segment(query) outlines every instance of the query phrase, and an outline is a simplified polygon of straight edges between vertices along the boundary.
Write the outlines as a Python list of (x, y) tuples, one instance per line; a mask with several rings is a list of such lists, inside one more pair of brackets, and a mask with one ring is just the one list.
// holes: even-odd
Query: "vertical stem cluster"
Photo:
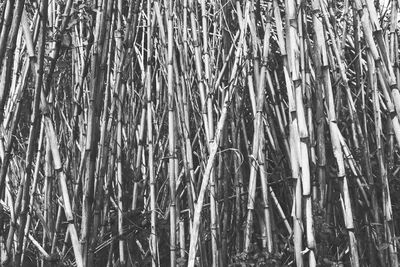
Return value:
[(384, 5), (371, 0), (309, 1), (282, 0), (252, 1), (203, 0), (155, 1), (132, 0), (60, 1), (7, 1), (0, 5), (0, 248), (2, 264), (13, 266), (47, 265), (60, 266), (157, 266), (219, 266), (237, 265), (298, 266), (346, 265), (353, 266), (398, 266), (400, 201), (398, 175), (399, 171), (400, 113), (398, 27), (399, 1), (391, 1)]

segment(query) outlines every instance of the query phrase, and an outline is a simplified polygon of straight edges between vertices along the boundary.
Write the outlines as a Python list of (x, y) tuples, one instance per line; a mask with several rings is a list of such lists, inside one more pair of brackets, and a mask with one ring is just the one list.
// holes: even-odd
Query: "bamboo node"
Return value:
[(294, 88), (300, 87), (302, 82), (301, 78), (297, 78), (299, 79), (293, 80)]
[(391, 84), (390, 87), (391, 90), (398, 90), (397, 84), (395, 83), (393, 84)]
[(289, 25), (297, 30), (298, 26), (297, 19), (295, 18), (293, 19), (289, 19)]
[(322, 13), (320, 8), (314, 8), (316, 9), (312, 9), (311, 14), (312, 15), (316, 16), (316, 17), (320, 18), (322, 17)]
[(382, 62), (383, 63), (380, 56), (378, 56), (375, 60), (376, 67), (377, 66), (382, 66)]
[(193, 40), (193, 45), (195, 48), (200, 46), (200, 41), (198, 40)]
[(266, 57), (262, 57), (261, 60), (261, 66), (266, 67), (268, 66), (268, 58)]

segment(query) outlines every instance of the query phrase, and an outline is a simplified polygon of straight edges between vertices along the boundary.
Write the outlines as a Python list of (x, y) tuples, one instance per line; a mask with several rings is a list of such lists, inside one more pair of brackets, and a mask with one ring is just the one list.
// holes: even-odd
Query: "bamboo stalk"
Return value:
[(210, 145), (210, 153), (204, 175), (204, 177), (199, 194), (195, 208), (195, 211), (193, 221), (193, 225), (191, 233), (190, 246), (188, 266), (193, 267), (195, 263), (195, 258), (197, 250), (197, 243), (198, 235), (200, 224), (200, 216), (203, 205), (204, 198), (204, 194), (210, 178), (211, 171), (213, 167), (214, 162), (219, 144), (222, 129), (223, 129), (227, 114), (230, 94), (232, 92), (228, 92), (225, 97), (225, 102), (217, 127), (215, 134), (214, 141)]
[(39, 109), (41, 89), (43, 77), (45, 39), (47, 16), (46, 18), (45, 12), (48, 4), (46, 0), (43, 0), (41, 6), (41, 13), (43, 14), (41, 22), (41, 27), (39, 45), (37, 68), (35, 68), (36, 76), (35, 84), (34, 105), (31, 121), (31, 126), (29, 134), (29, 141), (27, 149), (26, 159), (27, 165), (25, 169), (25, 176), (21, 212), (19, 222), (20, 220), (20, 228), (18, 234), (18, 244), (16, 251), (15, 262), (16, 266), (22, 265), (21, 258), (24, 235), (27, 218), (29, 200), (31, 179), (31, 173), (32, 165), (30, 164), (33, 160), (33, 155), (34, 151), (33, 149), (34, 141), (38, 139), (39, 134), (40, 122)]
[(105, 29), (104, 19), (106, 11), (105, 9), (107, 2), (104, 0), (96, 6), (101, 11), (97, 13), (97, 22), (94, 35), (95, 42), (92, 48), (91, 67), (91, 83), (89, 97), (89, 106), (87, 122), (88, 123), (85, 148), (86, 159), (85, 166), (86, 169), (83, 190), (81, 236), (80, 240), (82, 247), (83, 262), (89, 266), (93, 266), (93, 257), (89, 251), (89, 246), (94, 237), (90, 235), (91, 231), (90, 226), (92, 223), (93, 215), (93, 210), (94, 186), (96, 159), (98, 155), (97, 145), (99, 137), (99, 131), (100, 103), (103, 87), (100, 87), (100, 82), (102, 78), (102, 74), (99, 68), (99, 64), (103, 51), (103, 41)]
[(252, 155), (253, 162), (250, 174), (249, 185), (249, 192), (247, 208), (248, 210), (246, 224), (244, 247), (244, 252), (247, 253), (249, 252), (250, 243), (251, 239), (251, 232), (253, 220), (254, 203), (255, 199), (256, 176), (258, 167), (258, 163), (261, 144), (261, 139), (260, 135), (263, 128), (262, 120), (264, 104), (264, 98), (265, 92), (264, 88), (265, 84), (266, 68), (266, 64), (269, 51), (270, 26), (271, 27), (270, 21), (268, 21), (266, 27), (266, 31), (264, 37), (263, 43), (262, 58), (262, 66), (260, 72), (259, 82), (259, 86), (257, 90), (256, 105), (256, 111), (255, 116)]
[(9, 0), (6, 2), (6, 6), (3, 14), (3, 18), (1, 30), (0, 39), (0, 62), (2, 62), (6, 52), (6, 48), (8, 36), (13, 19), (13, 15), (14, 7), (15, 0)]
[(175, 134), (175, 114), (174, 93), (175, 89), (173, 73), (173, 48), (174, 50), (173, 31), (172, 2), (170, 1), (166, 3), (167, 9), (167, 14), (168, 18), (167, 23), (168, 38), (167, 45), (168, 43), (167, 59), (168, 79), (167, 83), (168, 89), (168, 147), (169, 155), (168, 172), (169, 180), (170, 202), (169, 206), (170, 206), (169, 214), (170, 218), (170, 266), (176, 266), (176, 244), (177, 240), (176, 235), (176, 229), (177, 225), (176, 218), (176, 175), (175, 164), (174, 160), (176, 156), (175, 153), (175, 145), (176, 141)]
[[(151, 82), (152, 74), (152, 68), (150, 59), (152, 55), (152, 30), (150, 22), (151, 14), (151, 4), (149, 1), (147, 4), (148, 27), (147, 28), (147, 41), (148, 57), (146, 75), (146, 82), (147, 110), (147, 141), (149, 162), (148, 163), (149, 180), (150, 188), (150, 201), (151, 223), (151, 234), (150, 243), (151, 245), (150, 249), (152, 256), (152, 266), (157, 266), (160, 264), (158, 256), (158, 240), (156, 228), (157, 219), (156, 208), (156, 185), (154, 169), (154, 161), (153, 138), (153, 116), (152, 111), (153, 107), (152, 92), (153, 90)], [(172, 31), (172, 29), (168, 29), (168, 31)], [(172, 17), (167, 19), (169, 20), (173, 18)]]
[[(42, 149), (42, 145), (44, 133), (44, 125), (42, 122), (41, 125), (39, 136), (38, 148), (37, 155), (34, 172), (33, 176), (33, 180), (32, 189), (30, 193), (29, 199), (29, 203), (27, 207), (30, 210), (27, 215), (26, 224), (24, 230), (21, 255), (21, 265), (23, 264), (24, 260), (24, 256), (26, 248), (27, 242), (27, 238), (29, 233), (30, 225), (32, 217), (31, 213), (33, 213), (32, 206), (33, 206), (34, 198), (34, 193), (36, 189), (38, 178), (40, 159)], [(45, 203), (49, 205), (49, 202)], [(44, 239), (46, 235), (44, 234)], [(49, 234), (51, 233), (46, 233)]]

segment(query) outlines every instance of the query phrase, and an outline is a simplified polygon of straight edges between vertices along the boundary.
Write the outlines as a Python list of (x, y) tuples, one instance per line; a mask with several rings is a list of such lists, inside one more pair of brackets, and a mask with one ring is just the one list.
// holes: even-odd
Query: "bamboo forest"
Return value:
[(265, 266), (398, 267), (400, 246), (400, 59), (399, 51), (400, 0), (86, 0), (0, 0), (0, 266), (68, 266), (87, 267), (181, 266), (218, 267)]

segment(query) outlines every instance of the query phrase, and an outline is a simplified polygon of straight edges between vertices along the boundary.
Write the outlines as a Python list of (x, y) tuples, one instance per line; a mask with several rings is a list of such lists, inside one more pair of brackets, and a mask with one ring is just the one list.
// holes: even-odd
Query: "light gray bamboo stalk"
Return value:
[(259, 170), (261, 182), (262, 192), (264, 215), (263, 223), (265, 224), (266, 231), (265, 244), (266, 242), (267, 251), (272, 254), (274, 245), (272, 238), (271, 213), (269, 194), (268, 177), (267, 172), (266, 159), (265, 161), (266, 156), (265, 139), (263, 132), (261, 130), (261, 143), (259, 151), (259, 159), (260, 157), (259, 164)]
[[(254, 133), (252, 145), (252, 156), (251, 154), (252, 161), (249, 182), (249, 194), (247, 204), (248, 213), (247, 214), (245, 233), (244, 240), (244, 252), (249, 253), (250, 244), (252, 233), (251, 233), (253, 226), (254, 207), (256, 188), (256, 180), (259, 162), (261, 132), (264, 128), (262, 118), (264, 114), (264, 105), (266, 77), (267, 64), (267, 60), (269, 52), (270, 36), (270, 32), (271, 22), (269, 16), (265, 27), (265, 31), (264, 38), (262, 45), (263, 48), (262, 53), (261, 65), (262, 64), (259, 76), (259, 86), (256, 92), (257, 96), (254, 102), (256, 102), (256, 109), (254, 127)], [(270, 3), (267, 7), (268, 14), (266, 15), (270, 16), (269, 11), (270, 13), (271, 5)]]
[(169, 160), (168, 169), (170, 197), (170, 266), (176, 266), (176, 229), (177, 225), (176, 216), (176, 182), (175, 157), (176, 157), (175, 150), (175, 145), (176, 141), (175, 134), (175, 114), (174, 93), (175, 89), (173, 73), (173, 51), (174, 47), (173, 32), (173, 9), (172, 1), (166, 1), (167, 13), (167, 25), (168, 39), (167, 43), (168, 47), (167, 56), (167, 64), (168, 78), (167, 82), (168, 90), (168, 98), (167, 102), (168, 108), (168, 142)]
[(219, 119), (217, 127), (215, 134), (214, 141), (210, 145), (210, 152), (205, 171), (204, 176), (199, 194), (195, 208), (195, 211), (193, 221), (193, 226), (191, 231), (190, 244), (189, 256), (188, 267), (195, 267), (195, 258), (197, 250), (197, 244), (200, 224), (201, 222), (200, 218), (202, 207), (203, 209), (204, 196), (210, 177), (211, 172), (213, 167), (218, 148), (222, 130), (224, 126), (227, 115), (228, 110), (231, 91), (229, 91), (226, 95), (220, 119)]
[[(154, 267), (160, 264), (158, 256), (158, 240), (156, 228), (157, 219), (156, 206), (156, 183), (154, 169), (154, 159), (153, 136), (153, 114), (152, 112), (153, 108), (152, 93), (153, 89), (152, 84), (152, 69), (151, 62), (148, 60), (146, 67), (146, 86), (147, 94), (146, 92), (147, 102), (147, 135), (148, 157), (148, 170), (150, 190), (150, 208), (151, 216), (150, 249), (152, 256), (152, 266)], [(147, 27), (147, 45), (148, 59), (152, 58), (152, 30), (150, 22), (152, 13), (151, 12), (151, 4), (148, 0), (147, 7), (148, 24)], [(172, 13), (170, 18), (168, 16), (168, 23), (172, 20)], [(167, 25), (172, 27), (172, 25)], [(140, 154), (138, 156), (140, 159)]]
[[(124, 196), (124, 184), (122, 170), (122, 146), (123, 148), (122, 139), (122, 135), (123, 113), (123, 104), (125, 100), (126, 85), (124, 82), (121, 86), (120, 96), (118, 100), (119, 101), (118, 108), (118, 114), (117, 137), (117, 181), (118, 203), (118, 234), (122, 237), (124, 233), (124, 204), (123, 200)], [(119, 241), (119, 261), (122, 266), (125, 266), (126, 262), (126, 255), (125, 248), (126, 244), (125, 240), (121, 238)]]
[[(347, 181), (342, 149), (340, 144), (339, 135), (339, 130), (337, 126), (335, 106), (334, 104), (332, 86), (328, 69), (326, 68), (327, 64), (326, 57), (324, 59), (324, 53), (326, 56), (325, 38), (322, 31), (316, 33), (316, 37), (318, 50), (322, 55), (321, 59), (323, 70), (324, 84), (326, 95), (327, 109), (331, 141), (338, 168), (337, 176), (340, 177), (343, 188), (341, 194), (342, 194), (343, 202), (342, 208), (345, 221), (345, 225), (349, 236), (350, 249), (351, 253), (351, 262), (352, 266), (359, 266), (359, 260), (357, 242), (354, 233), (354, 227), (353, 216), (350, 198)], [(320, 29), (322, 29), (322, 21), (315, 19), (313, 24)], [(313, 5), (314, 10), (320, 10), (320, 4), (314, 0)]]
[(7, 40), (9, 36), (10, 26), (12, 25), (14, 6), (15, 0), (9, 0), (5, 3), (6, 7), (4, 11), (4, 18), (2, 22), (1, 32), (0, 37), (0, 63), (4, 62), (3, 61), (4, 56), (6, 52), (7, 42)]
[[(293, 223), (293, 230), (295, 262), (297, 266), (303, 266), (303, 259), (301, 252), (303, 248), (302, 206), (302, 194), (300, 177), (300, 140), (298, 122), (296, 114), (296, 92), (293, 91), (293, 81), (297, 80), (296, 87), (299, 87), (299, 75), (298, 73), (299, 67), (295, 62), (295, 58), (292, 57), (297, 55), (290, 49), (292, 45), (295, 45), (297, 31), (298, 30), (288, 24), (287, 35), (289, 39), (285, 42), (283, 34), (283, 27), (278, 2), (274, 0), (274, 14), (276, 23), (279, 48), (283, 58), (284, 67), (283, 68), (285, 79), (289, 110), (289, 136), (290, 158), (292, 177), (296, 179), (293, 190), (293, 207), (292, 211)], [(295, 13), (295, 8), (292, 2), (286, 16), (286, 21), (292, 21), (292, 23), (297, 24)], [(293, 78), (290, 77), (290, 70), (295, 73)], [(304, 135), (305, 131), (304, 124), (302, 128)], [(285, 1), (286, 7), (289, 1)]]
[[(42, 122), (41, 125), (39, 136), (37, 155), (35, 163), (35, 167), (33, 177), (34, 177), (32, 187), (30, 194), (28, 208), (30, 211), (27, 216), (26, 224), (24, 230), (24, 236), (22, 246), (21, 264), (25, 263), (24, 262), (24, 258), (25, 252), (27, 245), (27, 238), (29, 233), (32, 216), (33, 210), (34, 197), (36, 189), (39, 174), (39, 170), (40, 160), (42, 149), (42, 145), (44, 133), (44, 125)], [(47, 232), (43, 235), (44, 239), (46, 235), (50, 235), (51, 234)], [(50, 204), (48, 203), (50, 202), (46, 203), (44, 204)], [(45, 216), (46, 220), (48, 219)], [(46, 179), (47, 181), (47, 176)]]
[(216, 154), (218, 148), (221, 132), (225, 122), (228, 110), (228, 106), (230, 99), (231, 95), (233, 94), (234, 82), (236, 80), (236, 76), (239, 60), (242, 53), (242, 43), (246, 30), (242, 22), (241, 26), (243, 30), (240, 35), (239, 42), (239, 46), (236, 52), (235, 59), (231, 74), (230, 81), (229, 92), (225, 95), (225, 99), (223, 108), (221, 112), (221, 116), (218, 122), (217, 129), (215, 133), (214, 141), (211, 143), (209, 156), (204, 174), (204, 179), (202, 180), (201, 187), (195, 208), (193, 220), (193, 225), (191, 231), (190, 245), (188, 266), (193, 267), (195, 263), (195, 258), (197, 250), (197, 241), (199, 233), (200, 223), (200, 216), (203, 205), (205, 191), (207, 187)]
[(200, 95), (202, 116), (205, 127), (206, 140), (211, 140), (212, 136), (211, 138), (209, 131), (209, 125), (206, 106), (206, 94), (205, 85), (203, 77), (203, 72), (201, 56), (201, 42), (198, 37), (196, 19), (195, 12), (194, 14), (195, 9), (194, 0), (189, 0), (190, 21), (192, 32), (192, 36), (195, 53), (195, 63), (197, 76)]

